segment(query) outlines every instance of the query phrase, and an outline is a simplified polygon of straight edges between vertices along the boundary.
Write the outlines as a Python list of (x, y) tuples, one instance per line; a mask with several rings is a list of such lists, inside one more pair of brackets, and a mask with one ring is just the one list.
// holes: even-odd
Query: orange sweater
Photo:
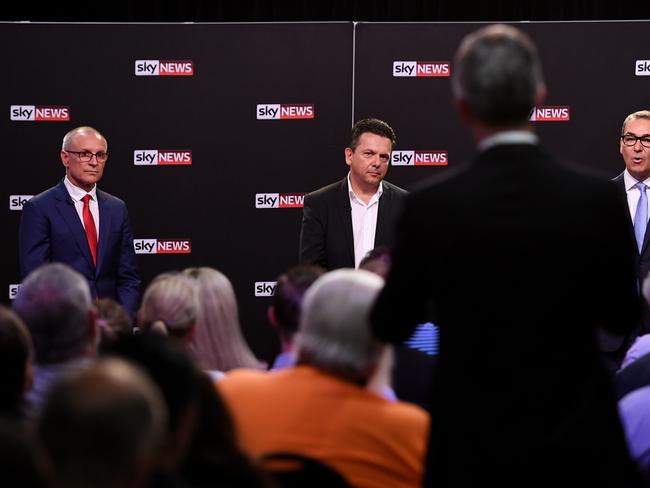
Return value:
[(420, 486), (423, 472), (423, 464), (429, 425), (429, 415), (417, 406), (401, 402), (393, 403), (361, 387), (326, 374), (307, 366), (299, 366), (271, 373), (251, 370), (234, 370), (218, 383), (218, 388), (224, 397), (234, 417), (242, 447), (253, 456), (276, 451), (287, 451), (314, 457), (330, 465), (345, 477), (351, 485), (360, 488), (403, 488)]

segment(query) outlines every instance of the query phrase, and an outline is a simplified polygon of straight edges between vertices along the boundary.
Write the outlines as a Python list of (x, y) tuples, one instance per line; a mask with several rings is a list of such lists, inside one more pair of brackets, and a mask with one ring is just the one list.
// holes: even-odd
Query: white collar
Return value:
[(84, 190), (72, 184), (66, 175), (64, 178), (64, 183), (67, 190), (73, 201), (80, 201), (86, 194), (90, 194), (93, 200), (97, 202), (97, 185), (95, 184), (91, 190), (87, 192)]
[(498, 132), (487, 137), (479, 143), (478, 148), (481, 152), (497, 145), (512, 144), (531, 144), (535, 145), (538, 144), (539, 140), (538, 136), (529, 131), (517, 130), (511, 130), (505, 131)]

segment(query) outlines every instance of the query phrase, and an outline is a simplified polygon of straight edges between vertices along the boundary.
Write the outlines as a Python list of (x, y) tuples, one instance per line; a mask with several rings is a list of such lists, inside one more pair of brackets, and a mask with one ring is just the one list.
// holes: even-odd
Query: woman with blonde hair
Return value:
[(212, 268), (207, 267), (187, 268), (184, 273), (194, 279), (198, 285), (198, 301), (199, 305), (196, 330), (189, 346), (201, 367), (207, 370), (226, 372), (235, 368), (246, 368), (265, 369), (264, 365), (254, 355), (246, 342), (241, 330), (236, 299), (232, 284), (224, 274)]
[(151, 332), (172, 337), (179, 340), (186, 345), (190, 343), (195, 332), (198, 313), (197, 286), (196, 282), (182, 273), (163, 273), (155, 278), (146, 289), (138, 315), (142, 332)]

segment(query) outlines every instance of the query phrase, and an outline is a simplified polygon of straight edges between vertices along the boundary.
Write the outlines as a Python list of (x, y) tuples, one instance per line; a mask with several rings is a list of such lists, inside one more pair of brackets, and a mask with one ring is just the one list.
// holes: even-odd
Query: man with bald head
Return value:
[(107, 141), (101, 133), (92, 127), (82, 126), (72, 130), (64, 136), (60, 156), (65, 172), (65, 178), (55, 186), (36, 196), (24, 205), (19, 232), (19, 252), (21, 272), (23, 278), (42, 264), (50, 262), (62, 262), (77, 270), (87, 279), (94, 298), (110, 297), (121, 303), (133, 318), (138, 305), (140, 280), (137, 270), (132, 236), (127, 209), (123, 201), (97, 188), (97, 184), (101, 179), (108, 156)]

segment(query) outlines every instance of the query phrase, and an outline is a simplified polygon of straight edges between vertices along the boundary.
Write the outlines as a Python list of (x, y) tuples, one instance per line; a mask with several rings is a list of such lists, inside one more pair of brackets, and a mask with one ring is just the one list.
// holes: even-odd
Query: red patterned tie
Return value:
[(93, 259), (94, 264), (96, 265), (97, 255), (97, 234), (93, 216), (90, 210), (89, 201), (92, 198), (90, 194), (86, 194), (82, 200), (84, 204), (82, 214), (86, 235)]

